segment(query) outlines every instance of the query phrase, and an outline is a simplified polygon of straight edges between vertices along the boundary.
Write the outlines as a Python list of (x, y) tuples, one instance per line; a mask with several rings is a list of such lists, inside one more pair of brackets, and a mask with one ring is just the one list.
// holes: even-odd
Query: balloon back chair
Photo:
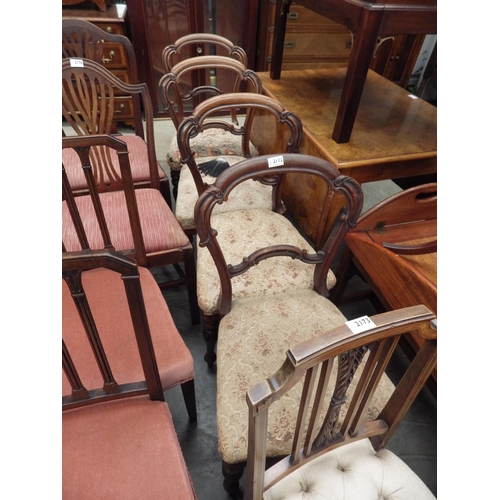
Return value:
[[(185, 117), (189, 116), (196, 106), (207, 99), (218, 95), (236, 92), (251, 92), (262, 93), (262, 85), (259, 77), (254, 71), (250, 70), (240, 61), (231, 57), (215, 55), (203, 55), (182, 60), (173, 66), (159, 81), (159, 91), (164, 108), (168, 112), (176, 131)], [(239, 138), (220, 128), (213, 128), (197, 137), (191, 144), (197, 158), (225, 155), (235, 155), (242, 156), (241, 142)], [(182, 165), (177, 136), (174, 134), (169, 145), (167, 156), (174, 197), (177, 198), (177, 185)], [(235, 111), (226, 119), (235, 125), (239, 122)], [(251, 145), (253, 152), (256, 149)]]
[[(217, 340), (217, 420), (219, 451), (222, 459), (225, 489), (232, 494), (236, 492), (248, 458), (248, 410), (245, 397), (248, 390), (277, 371), (281, 365), (283, 353), (295, 344), (317, 337), (346, 322), (346, 318), (327, 296), (334, 282), (331, 267), (348, 230), (354, 227), (362, 206), (363, 196), (359, 184), (351, 178), (341, 175), (335, 167), (325, 160), (302, 154), (263, 155), (243, 161), (223, 172), (211, 187), (204, 191), (196, 204), (196, 219), (200, 250), (204, 250), (213, 259), (204, 261), (207, 267), (205, 276), (198, 276), (205, 283), (210, 273), (214, 284), (211, 290), (212, 298), (218, 305), (220, 319)], [(314, 249), (300, 233), (299, 229), (283, 213), (280, 190), (288, 173), (300, 173), (326, 185), (329, 199), (334, 199), (340, 208), (327, 239), (321, 248)], [(239, 183), (251, 180), (272, 186), (275, 211), (215, 212), (215, 207), (229, 201)], [(287, 404), (274, 413), (273, 427), (277, 436), (268, 452), (270, 457), (281, 457), (291, 452), (289, 425), (297, 415), (298, 405), (286, 397)], [(384, 376), (380, 389), (370, 401), (370, 415), (375, 415), (394, 385)], [(362, 365), (368, 362), (361, 354), (351, 362)], [(198, 265), (203, 257), (198, 253)]]
[[(216, 96), (199, 104), (190, 116), (184, 119), (178, 130), (178, 143), (183, 165), (180, 172), (178, 196), (176, 201), (175, 214), (187, 235), (195, 235), (194, 207), (199, 196), (215, 179), (222, 170), (247, 158), (258, 155), (258, 151), (253, 150), (250, 139), (253, 129), (260, 126), (262, 120), (270, 116), (274, 126), (272, 135), (278, 135), (283, 138), (281, 142), (274, 144), (275, 153), (298, 153), (302, 137), (302, 124), (298, 117), (284, 108), (280, 103), (269, 97), (255, 93), (244, 92)], [(240, 185), (230, 201), (216, 210), (231, 211), (250, 208), (272, 210), (271, 188), (260, 183), (248, 182)], [(241, 155), (233, 154), (199, 158), (193, 145), (199, 137), (214, 130), (222, 130), (240, 144)], [(240, 125), (227, 122), (222, 116), (243, 110), (246, 118)], [(211, 163), (216, 170), (204, 170)], [(257, 118), (256, 112), (261, 113)]]
[[(147, 269), (140, 269), (135, 260), (111, 250), (63, 253), (62, 262), (63, 288), (63, 328), (62, 351), (63, 379), (62, 418), (62, 489), (64, 498), (99, 498), (110, 497), (126, 499), (141, 498), (145, 499), (168, 498), (183, 500), (196, 498), (175, 430), (170, 411), (164, 399), (163, 386), (166, 377), (172, 381), (192, 375), (192, 359), (186, 347), (176, 353), (191, 365), (190, 373), (181, 373), (183, 369), (161, 336), (166, 332), (173, 344), (183, 344), (176, 330), (168, 331), (173, 325), (164, 301)], [(167, 320), (165, 325), (155, 318), (157, 305), (161, 317)], [(161, 366), (167, 356), (172, 364), (168, 370)], [(153, 332), (160, 327), (159, 335)]]
[[(63, 202), (62, 209), (63, 247), (66, 251), (94, 250), (108, 248), (123, 252), (135, 258), (141, 266), (149, 268), (172, 266), (177, 270), (175, 277), (159, 284), (162, 288), (186, 285), (188, 290), (189, 308), (193, 324), (199, 323), (199, 310), (196, 300), (196, 280), (193, 248), (170, 208), (158, 189), (150, 188), (136, 189), (133, 185), (126, 143), (117, 137), (109, 135), (91, 135), (75, 137), (62, 137), (63, 151), (70, 150), (78, 160), (88, 194), (76, 195), (73, 191), (63, 162), (62, 175)], [(119, 171), (109, 171), (112, 184), (102, 179), (102, 175), (92, 156), (93, 148), (105, 148), (114, 152), (119, 162)], [(184, 263), (184, 270), (179, 266)]]

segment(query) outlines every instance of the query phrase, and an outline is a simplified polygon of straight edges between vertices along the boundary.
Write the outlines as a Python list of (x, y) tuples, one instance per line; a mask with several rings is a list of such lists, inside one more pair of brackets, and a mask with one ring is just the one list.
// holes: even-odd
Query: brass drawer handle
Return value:
[(102, 57), (102, 63), (104, 64), (112, 62), (114, 55), (115, 57), (115, 53), (114, 51), (110, 51), (109, 54), (109, 58)]
[(121, 113), (125, 108), (125, 104), (121, 103), (123, 104), (120, 104), (119, 109), (115, 109), (114, 113)]
[(296, 44), (294, 41), (285, 41), (284, 46), (285, 49), (291, 49), (295, 48)]
[(111, 26), (107, 26), (105, 31), (109, 33), (112, 33), (113, 30)]
[(293, 11), (291, 12), (289, 12), (287, 18), (291, 20), (298, 20), (299, 18), (299, 12)]

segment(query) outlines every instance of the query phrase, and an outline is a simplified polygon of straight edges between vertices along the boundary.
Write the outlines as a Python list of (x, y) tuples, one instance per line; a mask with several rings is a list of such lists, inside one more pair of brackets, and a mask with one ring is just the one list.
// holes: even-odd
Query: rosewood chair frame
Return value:
[[(185, 118), (179, 126), (177, 136), (182, 163), (187, 165), (194, 180), (199, 196), (208, 186), (198, 168), (197, 159), (191, 145), (191, 140), (206, 130), (213, 128), (225, 130), (236, 136), (240, 136), (243, 155), (247, 159), (252, 156), (250, 145), (251, 141), (252, 128), (257, 121), (256, 114), (260, 112), (268, 113), (276, 117), (276, 126), (286, 126), (288, 131), (282, 144), (275, 144), (275, 152), (298, 153), (302, 139), (303, 131), (300, 119), (293, 113), (288, 111), (277, 101), (260, 93), (240, 92), (213, 97), (199, 104), (194, 110), (191, 116)], [(245, 122), (240, 125), (225, 120), (218, 115), (233, 114), (243, 109), (245, 114)], [(196, 234), (195, 227), (184, 227), (187, 234)]]
[[(162, 54), (163, 68), (166, 74), (170, 72), (176, 63), (191, 57), (198, 57), (204, 55), (224, 55), (236, 59), (246, 67), (248, 66), (248, 60), (246, 52), (240, 47), (235, 45), (228, 39), (219, 35), (210, 33), (193, 33), (182, 37), (176, 40), (174, 44), (169, 45), (163, 50)], [(223, 52), (228, 52), (226, 54), (217, 53), (217, 48), (221, 48)], [(186, 54), (188, 56), (181, 57)]]

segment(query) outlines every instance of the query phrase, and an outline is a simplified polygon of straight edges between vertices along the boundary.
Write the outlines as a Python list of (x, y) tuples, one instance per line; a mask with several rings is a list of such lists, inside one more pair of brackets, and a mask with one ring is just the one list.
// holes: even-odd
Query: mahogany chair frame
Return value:
[[(213, 184), (201, 194), (195, 207), (195, 218), (200, 247), (207, 247), (216, 265), (219, 275), (221, 289), (218, 314), (209, 316), (202, 313), (203, 334), (207, 345), (205, 360), (210, 368), (216, 360), (215, 349), (218, 337), (218, 326), (221, 319), (231, 310), (232, 294), (231, 278), (241, 274), (264, 259), (280, 256), (287, 256), (314, 265), (314, 291), (328, 298), (327, 277), (336, 255), (348, 230), (355, 226), (363, 201), (363, 195), (360, 185), (351, 178), (340, 174), (334, 166), (325, 160), (298, 153), (286, 153), (278, 156), (282, 159), (282, 165), (270, 166), (277, 155), (265, 155), (245, 160), (224, 171)], [(227, 202), (233, 189), (242, 182), (249, 180), (257, 180), (272, 187), (273, 212), (285, 215), (286, 209), (282, 202), (282, 191), (287, 173), (315, 176), (325, 182), (329, 199), (336, 196), (344, 197), (345, 201), (325, 243), (311, 255), (298, 248), (287, 245), (270, 245), (251, 255), (245, 256), (239, 264), (228, 265), (218, 242), (217, 233), (211, 226), (210, 220), (215, 206)]]
[[(152, 400), (165, 401), (147, 318), (141, 286), (137, 261), (129, 256), (109, 250), (88, 250), (81, 252), (62, 252), (62, 273), (85, 325), (100, 370), (103, 375), (103, 387), (90, 390), (85, 388), (63, 340), (63, 369), (72, 387), (72, 396), (63, 396), (63, 411), (74, 408), (91, 404), (97, 401), (102, 402), (118, 398), (148, 394)], [(100, 267), (110, 269), (121, 274), (126, 293), (144, 373), (145, 381), (120, 386), (114, 378), (92, 317), (81, 279), (82, 272)]]
[[(293, 113), (285, 109), (281, 103), (269, 97), (259, 93), (245, 92), (240, 92), (212, 97), (198, 105), (190, 116), (185, 118), (180, 125), (177, 133), (179, 149), (181, 153), (182, 163), (187, 165), (193, 177), (199, 196), (209, 185), (204, 181), (198, 168), (195, 153), (191, 147), (190, 141), (206, 130), (213, 128), (223, 129), (237, 136), (241, 136), (241, 142), (243, 154), (246, 159), (251, 158), (250, 139), (257, 112), (262, 112), (270, 114), (276, 118), (276, 124), (286, 126), (288, 131), (280, 146), (276, 145), (275, 150), (287, 153), (298, 153), (302, 139), (303, 133), (302, 124), (299, 118)], [(233, 114), (244, 109), (245, 121), (241, 125), (237, 123), (228, 121), (217, 117), (221, 115)], [(195, 234), (195, 228), (184, 228), (188, 234)]]
[[(101, 201), (100, 194), (118, 190), (123, 192), (132, 234), (133, 248), (118, 248), (117, 250), (136, 259), (139, 265), (149, 268), (171, 265), (175, 267), (179, 274), (179, 278), (159, 283), (160, 288), (166, 288), (175, 287), (183, 284), (187, 285), (191, 316), (193, 324), (199, 323), (199, 310), (196, 297), (196, 279), (193, 248), (189, 240), (184, 246), (150, 254), (146, 253), (143, 231), (139, 214), (136, 196), (131, 174), (127, 148), (126, 144), (117, 137), (110, 135), (89, 135), (91, 136), (62, 137), (62, 148), (71, 148), (76, 151), (80, 159), (87, 183), (89, 196), (91, 198), (104, 248), (114, 248)], [(112, 186), (97, 182), (97, 176), (91, 160), (91, 148), (103, 146), (116, 151), (120, 166), (120, 175), (115, 176), (115, 181)], [(66, 203), (82, 250), (90, 250), (89, 242), (76, 200), (79, 196), (73, 192), (63, 165), (62, 174), (62, 185), (63, 199)], [(185, 273), (179, 267), (180, 262), (184, 263)]]
[[(129, 95), (139, 103), (139, 112), (137, 116), (141, 123), (140, 131), (142, 132), (142, 115), (140, 111), (141, 104), (144, 111), (144, 115), (146, 138), (147, 156), (149, 167), (149, 180), (141, 182), (133, 182), (138, 187), (151, 187), (159, 190), (171, 208), (172, 204), (169, 179), (166, 175), (160, 179), (159, 172), (161, 168), (156, 158), (153, 109), (149, 92), (146, 83), (139, 83), (133, 84), (124, 82), (105, 68), (102, 64), (90, 59), (81, 58), (83, 67), (75, 67), (72, 63), (70, 58), (62, 59), (62, 115), (67, 122), (79, 135), (114, 134), (113, 122), (116, 118), (114, 108), (115, 97), (124, 94)], [(109, 169), (109, 160), (100, 160), (104, 163), (102, 168)], [(136, 134), (144, 140), (144, 133)]]
[[(265, 491), (291, 473), (329, 451), (368, 437), (376, 451), (386, 446), (436, 365), (437, 353), (437, 321), (433, 313), (424, 306), (420, 305), (376, 315), (370, 318), (372, 324), (367, 331), (355, 332), (345, 325), (288, 350), (283, 364), (277, 372), (248, 391), (247, 402), (249, 409), (249, 448), (245, 500), (261, 500)], [(268, 413), (274, 402), (289, 391), (301, 379), (304, 383), (294, 434), (292, 453), (266, 470), (265, 463)], [(405, 333), (416, 328), (424, 341), (423, 347), (402, 377), (376, 420), (366, 421), (361, 417), (392, 355), (400, 337)], [(369, 351), (369, 357), (358, 383), (345, 418), (341, 423), (340, 431), (335, 431), (340, 406), (345, 404), (345, 394), (353, 374), (352, 361), (360, 351)], [(329, 408), (322, 424), (319, 418), (319, 410), (326, 398), (330, 398)], [(333, 396), (325, 390), (330, 376), (337, 377)], [(333, 361), (336, 357), (338, 361), (337, 375), (332, 374)]]

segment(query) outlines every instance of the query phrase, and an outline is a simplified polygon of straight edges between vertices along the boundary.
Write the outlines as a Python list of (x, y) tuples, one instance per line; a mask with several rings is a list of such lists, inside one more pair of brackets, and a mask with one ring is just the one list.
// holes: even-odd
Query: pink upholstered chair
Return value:
[[(184, 117), (188, 117), (196, 106), (207, 99), (218, 95), (244, 91), (262, 93), (262, 84), (256, 73), (250, 70), (240, 61), (231, 57), (215, 55), (206, 55), (182, 60), (169, 69), (159, 82), (159, 91), (164, 108), (168, 113), (177, 131)], [(191, 142), (191, 146), (197, 157), (228, 155), (242, 156), (242, 146), (240, 138), (228, 133), (227, 129), (214, 128), (203, 133)], [(177, 186), (183, 159), (179, 150), (177, 135), (173, 135), (167, 155), (174, 197), (177, 198)], [(238, 121), (235, 110), (226, 119), (237, 126)], [(256, 150), (250, 143), (252, 151)]]
[(93, 499), (97, 498), (148, 499), (168, 498), (180, 500), (195, 499), (195, 494), (163, 392), (165, 384), (178, 384), (193, 376), (193, 359), (176, 331), (163, 298), (147, 269), (140, 269), (134, 260), (114, 251), (88, 251), (63, 254), (63, 331), (62, 348), (63, 374), (62, 423), (62, 490), (64, 498)]
[[(78, 58), (83, 67), (77, 66), (67, 58), (62, 60), (62, 114), (67, 123), (73, 130), (75, 135), (117, 134), (116, 123), (120, 118), (120, 109), (125, 99), (132, 99), (134, 107), (135, 133), (119, 135), (127, 145), (130, 156), (130, 162), (133, 182), (136, 187), (154, 187), (160, 191), (167, 202), (171, 207), (170, 183), (167, 176), (156, 159), (152, 102), (146, 84), (124, 82), (109, 71), (99, 62), (84, 58), (87, 54), (99, 60), (103, 45), (99, 28), (90, 29), (89, 24), (73, 26), (74, 21), (67, 23), (63, 22), (63, 54), (84, 54)], [(102, 149), (93, 153), (95, 160), (99, 162), (104, 182), (115, 182), (109, 175), (110, 170), (118, 171), (118, 162), (113, 150)], [(86, 186), (75, 157), (67, 150), (63, 156), (72, 189), (76, 192), (81, 192)], [(146, 136), (144, 136), (142, 119), (141, 104), (143, 108)], [(79, 42), (72, 45), (67, 41), (74, 37)], [(120, 37), (120, 43), (131, 43), (124, 37)], [(128, 52), (133, 53), (132, 46)], [(137, 73), (133, 71), (132, 77)], [(63, 135), (69, 135), (63, 131)]]
[[(420, 305), (355, 320), (333, 329), (318, 337), (291, 347), (282, 358), (282, 366), (250, 388), (247, 394), (249, 413), (248, 446), (248, 462), (244, 500), (272, 500), (298, 498), (329, 500), (365, 500), (379, 498), (409, 500), (435, 500), (434, 496), (424, 483), (402, 460), (385, 447), (436, 365), (437, 349), (437, 322), (430, 309)], [(424, 345), (392, 391), (389, 398), (373, 415), (369, 403), (383, 381), (383, 373), (401, 336), (412, 330), (418, 331)], [(287, 456), (277, 463), (267, 467), (264, 457), (269, 456), (280, 442), (289, 444)], [(359, 356), (365, 352), (366, 363), (358, 365)], [(354, 384), (351, 398), (346, 397)], [(293, 407), (293, 418), (288, 418)]]
[[(174, 279), (159, 283), (160, 287), (170, 287), (185, 284), (188, 290), (189, 308), (193, 324), (199, 323), (199, 310), (196, 297), (196, 280), (193, 248), (170, 208), (158, 189), (150, 188), (136, 189), (131, 180), (131, 174), (126, 143), (119, 138), (109, 135), (91, 135), (76, 137), (66, 137), (62, 139), (63, 150), (69, 150), (77, 158), (82, 177), (86, 180), (88, 194), (76, 195), (73, 191), (63, 162), (62, 180), (63, 194), (62, 217), (63, 245), (66, 251), (79, 251), (89, 249), (113, 248), (135, 258), (141, 266), (149, 268), (172, 266), (179, 272), (179, 276)], [(119, 172), (109, 171), (114, 181), (113, 185), (103, 182), (97, 171), (92, 154), (92, 149), (103, 147), (114, 151), (120, 166)], [(184, 270), (179, 266), (184, 263)]]

